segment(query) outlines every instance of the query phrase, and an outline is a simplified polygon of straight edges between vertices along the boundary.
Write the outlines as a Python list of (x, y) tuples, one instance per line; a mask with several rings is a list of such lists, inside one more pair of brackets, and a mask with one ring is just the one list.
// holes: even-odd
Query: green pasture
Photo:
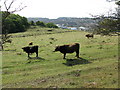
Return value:
[[(79, 31), (75, 31), (60, 29), (52, 29), (52, 31), (48, 31), (51, 29), (47, 28), (32, 27), (31, 29), (30, 29), (26, 32), (22, 33), (12, 34), (12, 42), (10, 45), (9, 43), (4, 46), (4, 51), (2, 51), (2, 84), (3, 88), (118, 88), (118, 36), (105, 36), (95, 35), (93, 39), (89, 39), (84, 36), (88, 33), (87, 32)], [(59, 52), (53, 52), (56, 46), (57, 45), (61, 45), (65, 44), (76, 43), (80, 43), (80, 57), (78, 60), (75, 56), (75, 53), (69, 54), (66, 55), (66, 59), (63, 59), (63, 55)], [(30, 42), (32, 41), (34, 45), (38, 45), (39, 47), (39, 58), (35, 58), (35, 54), (31, 55), (32, 59), (28, 60), (27, 55), (21, 48), (25, 46), (28, 46), (29, 41)]]

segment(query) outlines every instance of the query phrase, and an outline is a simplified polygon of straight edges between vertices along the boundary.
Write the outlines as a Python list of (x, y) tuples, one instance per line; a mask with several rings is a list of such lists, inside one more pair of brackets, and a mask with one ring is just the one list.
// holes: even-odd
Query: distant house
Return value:
[(62, 24), (56, 24), (56, 26), (58, 26), (60, 28), (64, 29), (68, 29), (68, 27), (63, 25), (64, 24), (60, 25)]
[(88, 30), (88, 28), (84, 27), (81, 26), (80, 28), (79, 26), (79, 30)]
[(60, 27), (63, 29), (69, 29), (65, 26), (62, 26), (64, 27)]
[(63, 25), (57, 24), (56, 24), (59, 28), (66, 29), (74, 30), (78, 30), (78, 28), (76, 27), (68, 27)]
[(68, 27), (68, 29), (73, 30), (78, 30), (78, 28), (76, 27)]
[(60, 24), (56, 24), (56, 27), (57, 25), (60, 29), (61, 25)]

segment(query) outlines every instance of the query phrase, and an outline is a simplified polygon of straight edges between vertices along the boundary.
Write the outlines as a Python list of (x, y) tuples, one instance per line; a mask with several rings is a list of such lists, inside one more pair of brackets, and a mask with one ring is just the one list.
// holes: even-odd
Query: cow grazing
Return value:
[(30, 58), (30, 56), (29, 55), (33, 53), (36, 53), (36, 57), (38, 57), (38, 46), (34, 46), (30, 47), (29, 46), (21, 48), (27, 53), (28, 53), (28, 58)]
[(86, 37), (89, 38), (91, 37), (92, 39), (94, 37), (93, 34), (87, 34)]
[(79, 58), (79, 45), (80, 47), (79, 43), (76, 43), (67, 45), (58, 46), (56, 47), (54, 52), (59, 51), (64, 54), (63, 60), (64, 58), (65, 60), (66, 53), (71, 53), (76, 52), (76, 57)]

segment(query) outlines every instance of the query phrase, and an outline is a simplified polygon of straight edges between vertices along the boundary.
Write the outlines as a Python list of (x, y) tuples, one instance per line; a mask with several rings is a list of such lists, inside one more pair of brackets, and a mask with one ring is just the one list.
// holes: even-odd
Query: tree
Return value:
[(105, 35), (110, 35), (108, 34), (115, 33), (117, 30), (117, 20), (114, 20), (112, 19), (107, 18), (105, 19), (100, 22), (99, 23), (99, 28), (100, 26), (99, 32)]
[(117, 12), (117, 16), (116, 14), (117, 18), (117, 27), (119, 31), (120, 27), (120, 1), (117, 1), (116, 4), (118, 5)]
[(109, 14), (109, 16), (102, 15), (94, 16), (94, 19), (97, 20), (98, 24), (97, 22), (96, 26), (94, 30), (94, 33), (106, 35), (109, 35), (113, 33), (119, 34), (120, 28), (120, 1), (118, 0), (106, 0), (110, 2), (112, 1), (116, 1), (115, 2), (118, 6), (117, 10), (116, 8), (116, 13), (113, 13)]
[(31, 26), (35, 26), (35, 25), (34, 21), (30, 21), (29, 23)]
[(116, 13), (114, 13), (114, 17), (115, 17), (117, 21), (116, 25), (117, 23), (117, 28), (119, 33), (120, 31), (120, 0), (106, 0), (109, 2), (115, 2), (115, 3), (118, 7), (116, 9)]
[(53, 23), (48, 23), (47, 22), (46, 27), (51, 28), (58, 28), (58, 26), (57, 26)]
[[(14, 14), (10, 14), (6, 19), (4, 23), (5, 27), (6, 25), (5, 29), (6, 29), (8, 33), (14, 33), (26, 31), (26, 30), (29, 26), (29, 24), (27, 20), (28, 19), (19, 15)], [(5, 33), (4, 31), (3, 34)]]
[(41, 21), (37, 21), (36, 24), (37, 25), (42, 27), (46, 27), (45, 23)]
[[(27, 6), (22, 7), (22, 3), (16, 8), (14, 10), (10, 11), (11, 8), (13, 8), (13, 3), (14, 5), (15, 0), (10, 0), (12, 1), (9, 0), (10, 2), (11, 3), (7, 4), (8, 0), (5, 0), (4, 1), (5, 12), (3, 13), (2, 14), (2, 36), (1, 37), (2, 41), (1, 39), (0, 44), (3, 51), (3, 45), (8, 42), (11, 42), (10, 38), (11, 36), (7, 33), (9, 33), (8, 29), (10, 26), (4, 23), (8, 23), (10, 21), (7, 21), (7, 17), (13, 13), (16, 12), (20, 11), (26, 7)], [(13, 23), (12, 25), (14, 26)], [(6, 29), (6, 27), (7, 27), (7, 28)]]

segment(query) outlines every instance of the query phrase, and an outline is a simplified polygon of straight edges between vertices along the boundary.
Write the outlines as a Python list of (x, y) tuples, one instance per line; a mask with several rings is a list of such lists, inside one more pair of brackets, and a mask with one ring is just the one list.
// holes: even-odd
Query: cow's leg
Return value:
[(63, 59), (65, 59), (66, 53), (64, 53), (64, 55)]
[(79, 58), (79, 51), (76, 52), (76, 57)]
[(76, 53), (76, 57), (79, 58), (79, 50), (77, 50)]
[(30, 58), (30, 55), (29, 57), (30, 53), (28, 53), (28, 58)]
[(38, 52), (36, 52), (36, 57), (38, 57)]

